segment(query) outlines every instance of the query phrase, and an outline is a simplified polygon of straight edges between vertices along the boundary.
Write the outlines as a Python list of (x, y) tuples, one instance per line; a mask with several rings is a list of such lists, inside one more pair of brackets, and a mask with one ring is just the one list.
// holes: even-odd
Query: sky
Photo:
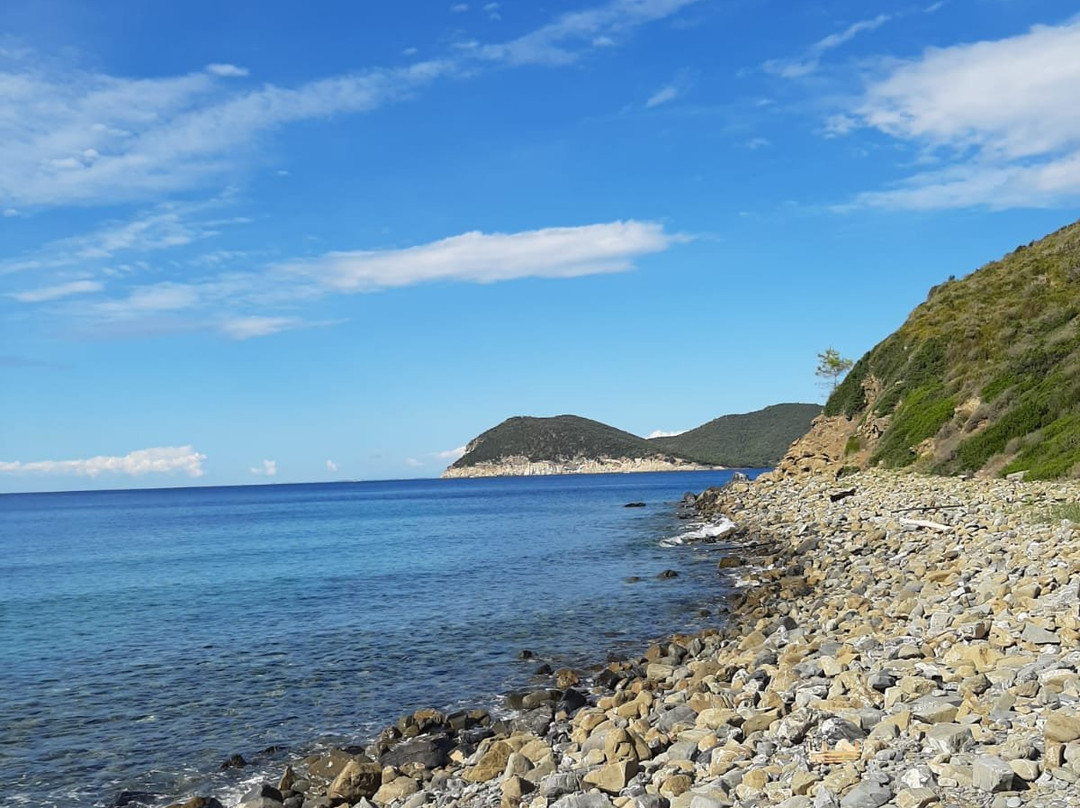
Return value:
[(813, 373), (818, 353), (831, 346), (856, 359), (899, 326), (930, 289), (1077, 219), (1080, 200), (1080, 20), (1075, 3), (1034, 0), (949, 0), (889, 3), (872, 0), (560, 0), (556, 2), (365, 2), (5, 0), (0, 6), (0, 492), (436, 477), (472, 437), (513, 415), (580, 414), (641, 435), (686, 430), (716, 417), (787, 401), (823, 401), (827, 391)]

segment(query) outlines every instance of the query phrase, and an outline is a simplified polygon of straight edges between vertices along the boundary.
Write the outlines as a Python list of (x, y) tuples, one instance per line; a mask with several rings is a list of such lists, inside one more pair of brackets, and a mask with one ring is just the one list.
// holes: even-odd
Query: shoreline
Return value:
[[(727, 513), (739, 526), (739, 541), (754, 557), (721, 566), (756, 582), (733, 597), (723, 626), (658, 642), (638, 658), (610, 664), (584, 682), (577, 671), (554, 671), (560, 687), (509, 696), (508, 706), (521, 709), (511, 720), (422, 710), (382, 733), (366, 757), (344, 753), (295, 763), (276, 788), (265, 787), (240, 806), (325, 808), (339, 804), (409, 808), (475, 805), (538, 808), (723, 808), (735, 805), (779, 805), (785, 808), (924, 808), (935, 805), (1068, 807), (1080, 775), (1080, 619), (1077, 615), (1080, 545), (1070, 523), (1044, 524), (1037, 510), (1054, 501), (1076, 502), (1077, 485), (975, 481), (865, 471), (837, 483), (823, 478), (760, 479), (699, 498), (707, 514)], [(839, 756), (835, 763), (817, 763), (824, 741)]]

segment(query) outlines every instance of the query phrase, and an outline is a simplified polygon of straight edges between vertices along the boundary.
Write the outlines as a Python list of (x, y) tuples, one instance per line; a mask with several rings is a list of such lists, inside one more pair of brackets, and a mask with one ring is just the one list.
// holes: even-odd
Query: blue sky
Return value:
[(1075, 220), (1080, 199), (1080, 22), (1073, 3), (1005, 0), (780, 3), (773, 0), (583, 0), (547, 3), (325, 2), (315, 11), (287, 2), (5, 0), (0, 18), (0, 491), (436, 476), (467, 440), (510, 415), (577, 413), (641, 434), (687, 429), (722, 414), (749, 411), (777, 402), (823, 400), (814, 357), (828, 345), (856, 358), (897, 327), (931, 287)]

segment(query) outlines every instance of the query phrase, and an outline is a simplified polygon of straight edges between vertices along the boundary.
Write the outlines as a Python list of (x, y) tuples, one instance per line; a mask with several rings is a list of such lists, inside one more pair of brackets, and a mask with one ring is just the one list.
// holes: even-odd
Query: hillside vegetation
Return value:
[(899, 329), (862, 357), (830, 398), (824, 414), (850, 419), (851, 433), (846, 446), (848, 464), (915, 468), (945, 474), (979, 471), (993, 475), (1023, 471), (1035, 479), (1078, 475), (1080, 466), (1080, 222), (1020, 248), (960, 280), (952, 279), (934, 288)]
[(788, 403), (775, 405), (751, 413), (723, 416), (677, 436), (650, 439), (648, 443), (671, 453), (691, 458), (703, 463), (722, 466), (767, 467), (775, 465), (791, 443), (807, 432), (812, 421), (823, 410), (818, 404)]
[(721, 417), (693, 430), (674, 437), (646, 439), (593, 420), (571, 415), (543, 418), (516, 416), (481, 434), (467, 445), (465, 454), (450, 467), (460, 469), (483, 463), (498, 463), (512, 457), (522, 457), (531, 462), (566, 462), (584, 459), (617, 458), (667, 458), (704, 464), (744, 467), (763, 467), (775, 464), (793, 440), (806, 432), (813, 417), (821, 411), (821, 406), (810, 404), (781, 404), (753, 413)]

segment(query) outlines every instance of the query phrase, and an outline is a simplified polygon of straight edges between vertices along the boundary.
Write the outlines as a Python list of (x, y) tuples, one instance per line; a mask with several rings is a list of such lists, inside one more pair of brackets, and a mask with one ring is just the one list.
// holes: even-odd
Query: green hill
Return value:
[(807, 432), (813, 419), (822, 412), (822, 406), (815, 404), (788, 403), (770, 406), (758, 411), (744, 414), (722, 416), (694, 429), (676, 436), (650, 439), (649, 443), (673, 454), (693, 458), (701, 462), (714, 465), (752, 467), (766, 467), (776, 465), (791, 443)]
[(1023, 247), (959, 280), (952, 278), (931, 290), (928, 297), (896, 331), (859, 360), (826, 404), (826, 415), (850, 418), (845, 462), (852, 465), (909, 466), (936, 473), (980, 472), (998, 475), (1021, 471), (1036, 479), (1078, 475), (1080, 467), (1080, 222)]
[(805, 432), (822, 408), (811, 404), (781, 404), (753, 413), (725, 416), (678, 436), (646, 439), (593, 420), (571, 415), (543, 418), (516, 416), (481, 434), (467, 445), (465, 454), (449, 468), (464, 469), (484, 463), (500, 463), (509, 458), (524, 458), (531, 462), (569, 462), (583, 459), (637, 459), (650, 458), (739, 467), (761, 467), (774, 464), (793, 440)]
[(450, 467), (461, 468), (485, 462), (498, 462), (508, 457), (523, 457), (533, 462), (547, 461), (562, 462), (584, 457), (637, 458), (663, 455), (663, 450), (652, 447), (642, 438), (596, 421), (573, 415), (562, 415), (546, 418), (515, 416), (484, 432), (467, 445), (466, 453)]

